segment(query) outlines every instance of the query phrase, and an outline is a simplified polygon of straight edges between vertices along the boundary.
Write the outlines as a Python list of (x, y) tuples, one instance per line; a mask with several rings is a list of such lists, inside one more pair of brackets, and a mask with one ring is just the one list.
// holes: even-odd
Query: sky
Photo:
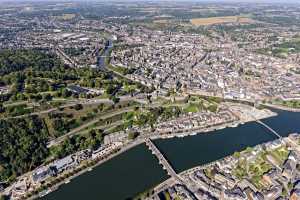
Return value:
[(188, 2), (227, 2), (250, 2), (254, 3), (258, 2), (265, 3), (300, 3), (300, 0), (0, 0), (0, 2), (22, 2), (26, 1), (35, 2), (33, 1), (40, 2), (49, 2), (53, 1), (57, 2), (62, 1), (60, 2), (73, 1), (86, 1), (84, 2), (91, 1), (117, 1), (121, 2), (132, 1), (169, 1)]
[[(299, 2), (300, 4), (300, 0), (175, 0), (173, 1), (178, 1), (195, 2), (205, 2), (209, 1), (220, 2), (263, 2), (261, 1), (268, 2), (287, 2), (285, 3), (292, 2)], [(73, 1), (71, 0), (6, 0), (6, 2), (9, 1)], [(124, 1), (122, 2), (131, 1), (172, 1), (170, 0), (112, 0), (115, 1)], [(108, 0), (98, 0), (99, 1), (110, 1)], [(79, 1), (81, 0), (73, 0), (75, 1)], [(81, 1), (86, 1), (87, 0), (83, 0)], [(93, 0), (93, 1), (97, 1), (97, 0)]]

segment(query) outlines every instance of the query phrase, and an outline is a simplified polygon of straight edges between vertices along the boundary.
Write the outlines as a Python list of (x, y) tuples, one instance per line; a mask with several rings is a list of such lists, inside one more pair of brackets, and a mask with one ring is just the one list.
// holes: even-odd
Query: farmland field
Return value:
[(60, 16), (55, 17), (59, 20), (71, 20), (75, 18), (77, 16), (74, 14), (64, 14)]
[(220, 17), (202, 18), (194, 18), (189, 21), (192, 23), (192, 24), (197, 26), (206, 25), (220, 24), (225, 23), (236, 23), (234, 22), (243, 23), (251, 23), (254, 21), (251, 19), (246, 17), (234, 16), (227, 16), (225, 17)]

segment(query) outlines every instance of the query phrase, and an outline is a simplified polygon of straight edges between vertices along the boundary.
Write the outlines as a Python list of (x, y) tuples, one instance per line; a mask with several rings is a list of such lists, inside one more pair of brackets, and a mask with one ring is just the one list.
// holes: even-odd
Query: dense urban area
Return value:
[[(79, 1), (24, 1), (0, 3), (0, 200), (36, 199), (45, 196), (76, 177), (140, 144), (145, 144), (171, 177), (162, 183), (138, 194), (130, 199), (169, 200), (204, 199), (295, 200), (300, 199), (300, 136), (293, 132), (287, 137), (283, 137), (261, 120), (278, 115), (273, 109), (300, 112), (300, 4), (245, 3), (219, 3), (144, 1), (93, 1), (89, 2)], [(153, 142), (157, 139), (190, 136), (238, 126), (250, 122), (256, 122), (278, 139), (251, 147), (222, 159), (178, 173)]]
[(242, 152), (237, 152), (233, 155), (217, 161), (182, 172), (179, 176), (179, 180), (175, 179), (169, 179), (158, 187), (152, 193), (147, 199), (158, 200), (162, 198), (167, 199), (187, 199), (191, 200), (198, 199), (207, 199), (211, 200), (218, 199), (234, 200), (241, 199), (269, 200), (280, 199), (289, 199), (294, 200), (299, 199), (299, 191), (300, 187), (299, 182), (300, 168), (300, 150), (299, 146), (300, 142), (299, 134), (291, 134), (286, 138), (280, 139), (256, 146), (253, 148), (248, 148)]

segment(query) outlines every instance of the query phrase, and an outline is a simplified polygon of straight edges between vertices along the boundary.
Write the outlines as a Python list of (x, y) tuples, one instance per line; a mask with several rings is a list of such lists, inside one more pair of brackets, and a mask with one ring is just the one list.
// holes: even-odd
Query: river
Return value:
[(105, 43), (105, 48), (104, 48), (102, 53), (101, 55), (97, 55), (97, 65), (99, 69), (101, 69), (105, 68), (106, 62), (105, 64), (106, 56), (109, 56), (110, 51), (113, 47), (113, 42), (111, 40), (107, 40), (106, 45)]
[[(91, 200), (120, 200), (127, 199), (132, 196), (158, 184), (169, 177), (158, 164), (157, 160), (143, 144), (128, 151), (97, 167), (92, 171), (82, 175), (76, 178), (56, 191), (49, 194), (41, 199), (46, 200), (67, 200), (65, 199), (80, 200), (84, 199)], [(219, 159), (250, 146), (254, 146), (261, 143), (273, 140), (276, 138), (271, 132), (261, 125), (255, 122), (251, 122), (234, 128), (228, 128), (203, 134), (181, 138), (161, 139), (155, 141), (155, 143), (174, 168), (178, 172)], [(266, 119), (262, 121), (273, 128), (276, 131), (283, 136), (287, 136), (289, 133), (300, 132), (300, 113), (296, 113), (276, 110), (278, 116)]]

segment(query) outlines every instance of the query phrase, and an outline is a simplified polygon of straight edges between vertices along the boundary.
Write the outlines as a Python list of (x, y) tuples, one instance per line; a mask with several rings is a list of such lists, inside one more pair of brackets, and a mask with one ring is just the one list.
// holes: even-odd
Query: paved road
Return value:
[[(113, 104), (113, 101), (107, 98), (103, 99), (98, 99), (80, 100), (70, 100), (71, 103), (66, 104), (56, 108), (52, 108), (47, 110), (40, 111), (22, 115), (0, 118), (2, 119), (6, 119), (21, 118), (29, 116), (45, 114), (58, 110), (61, 108), (65, 108), (77, 105), (78, 104), (87, 105), (102, 104), (100, 103), (107, 104)], [(125, 96), (118, 97), (120, 98), (120, 102), (124, 102), (134, 100), (138, 101), (140, 103), (144, 102), (140, 100), (135, 97), (132, 97), (127, 95)]]
[(48, 148), (52, 146), (57, 145), (63, 141), (68, 137), (72, 136), (76, 134), (82, 130), (89, 127), (90, 126), (96, 123), (101, 119), (106, 119), (114, 116), (117, 115), (124, 113), (129, 112), (134, 110), (134, 107), (127, 107), (127, 108), (111, 112), (108, 113), (103, 115), (102, 116), (97, 118), (82, 125), (77, 128), (74, 129), (67, 133), (62, 136), (55, 139), (51, 140), (47, 146)]
[(3, 106), (6, 107), (19, 105), (26, 104), (29, 102), (27, 101), (18, 101), (16, 102), (8, 103), (4, 103)]
[(171, 176), (176, 180), (181, 181), (177, 174), (171, 165), (168, 161), (160, 151), (151, 140), (152, 139), (147, 138), (146, 140), (145, 138), (145, 142), (148, 147), (157, 158), (159, 162), (159, 164), (163, 165), (164, 169), (169, 173), (167, 174)]
[(292, 112), (300, 112), (300, 109), (298, 108), (292, 108), (284, 106), (271, 104), (265, 103), (267, 104), (263, 104), (263, 105), (273, 108), (277, 109), (284, 110)]

